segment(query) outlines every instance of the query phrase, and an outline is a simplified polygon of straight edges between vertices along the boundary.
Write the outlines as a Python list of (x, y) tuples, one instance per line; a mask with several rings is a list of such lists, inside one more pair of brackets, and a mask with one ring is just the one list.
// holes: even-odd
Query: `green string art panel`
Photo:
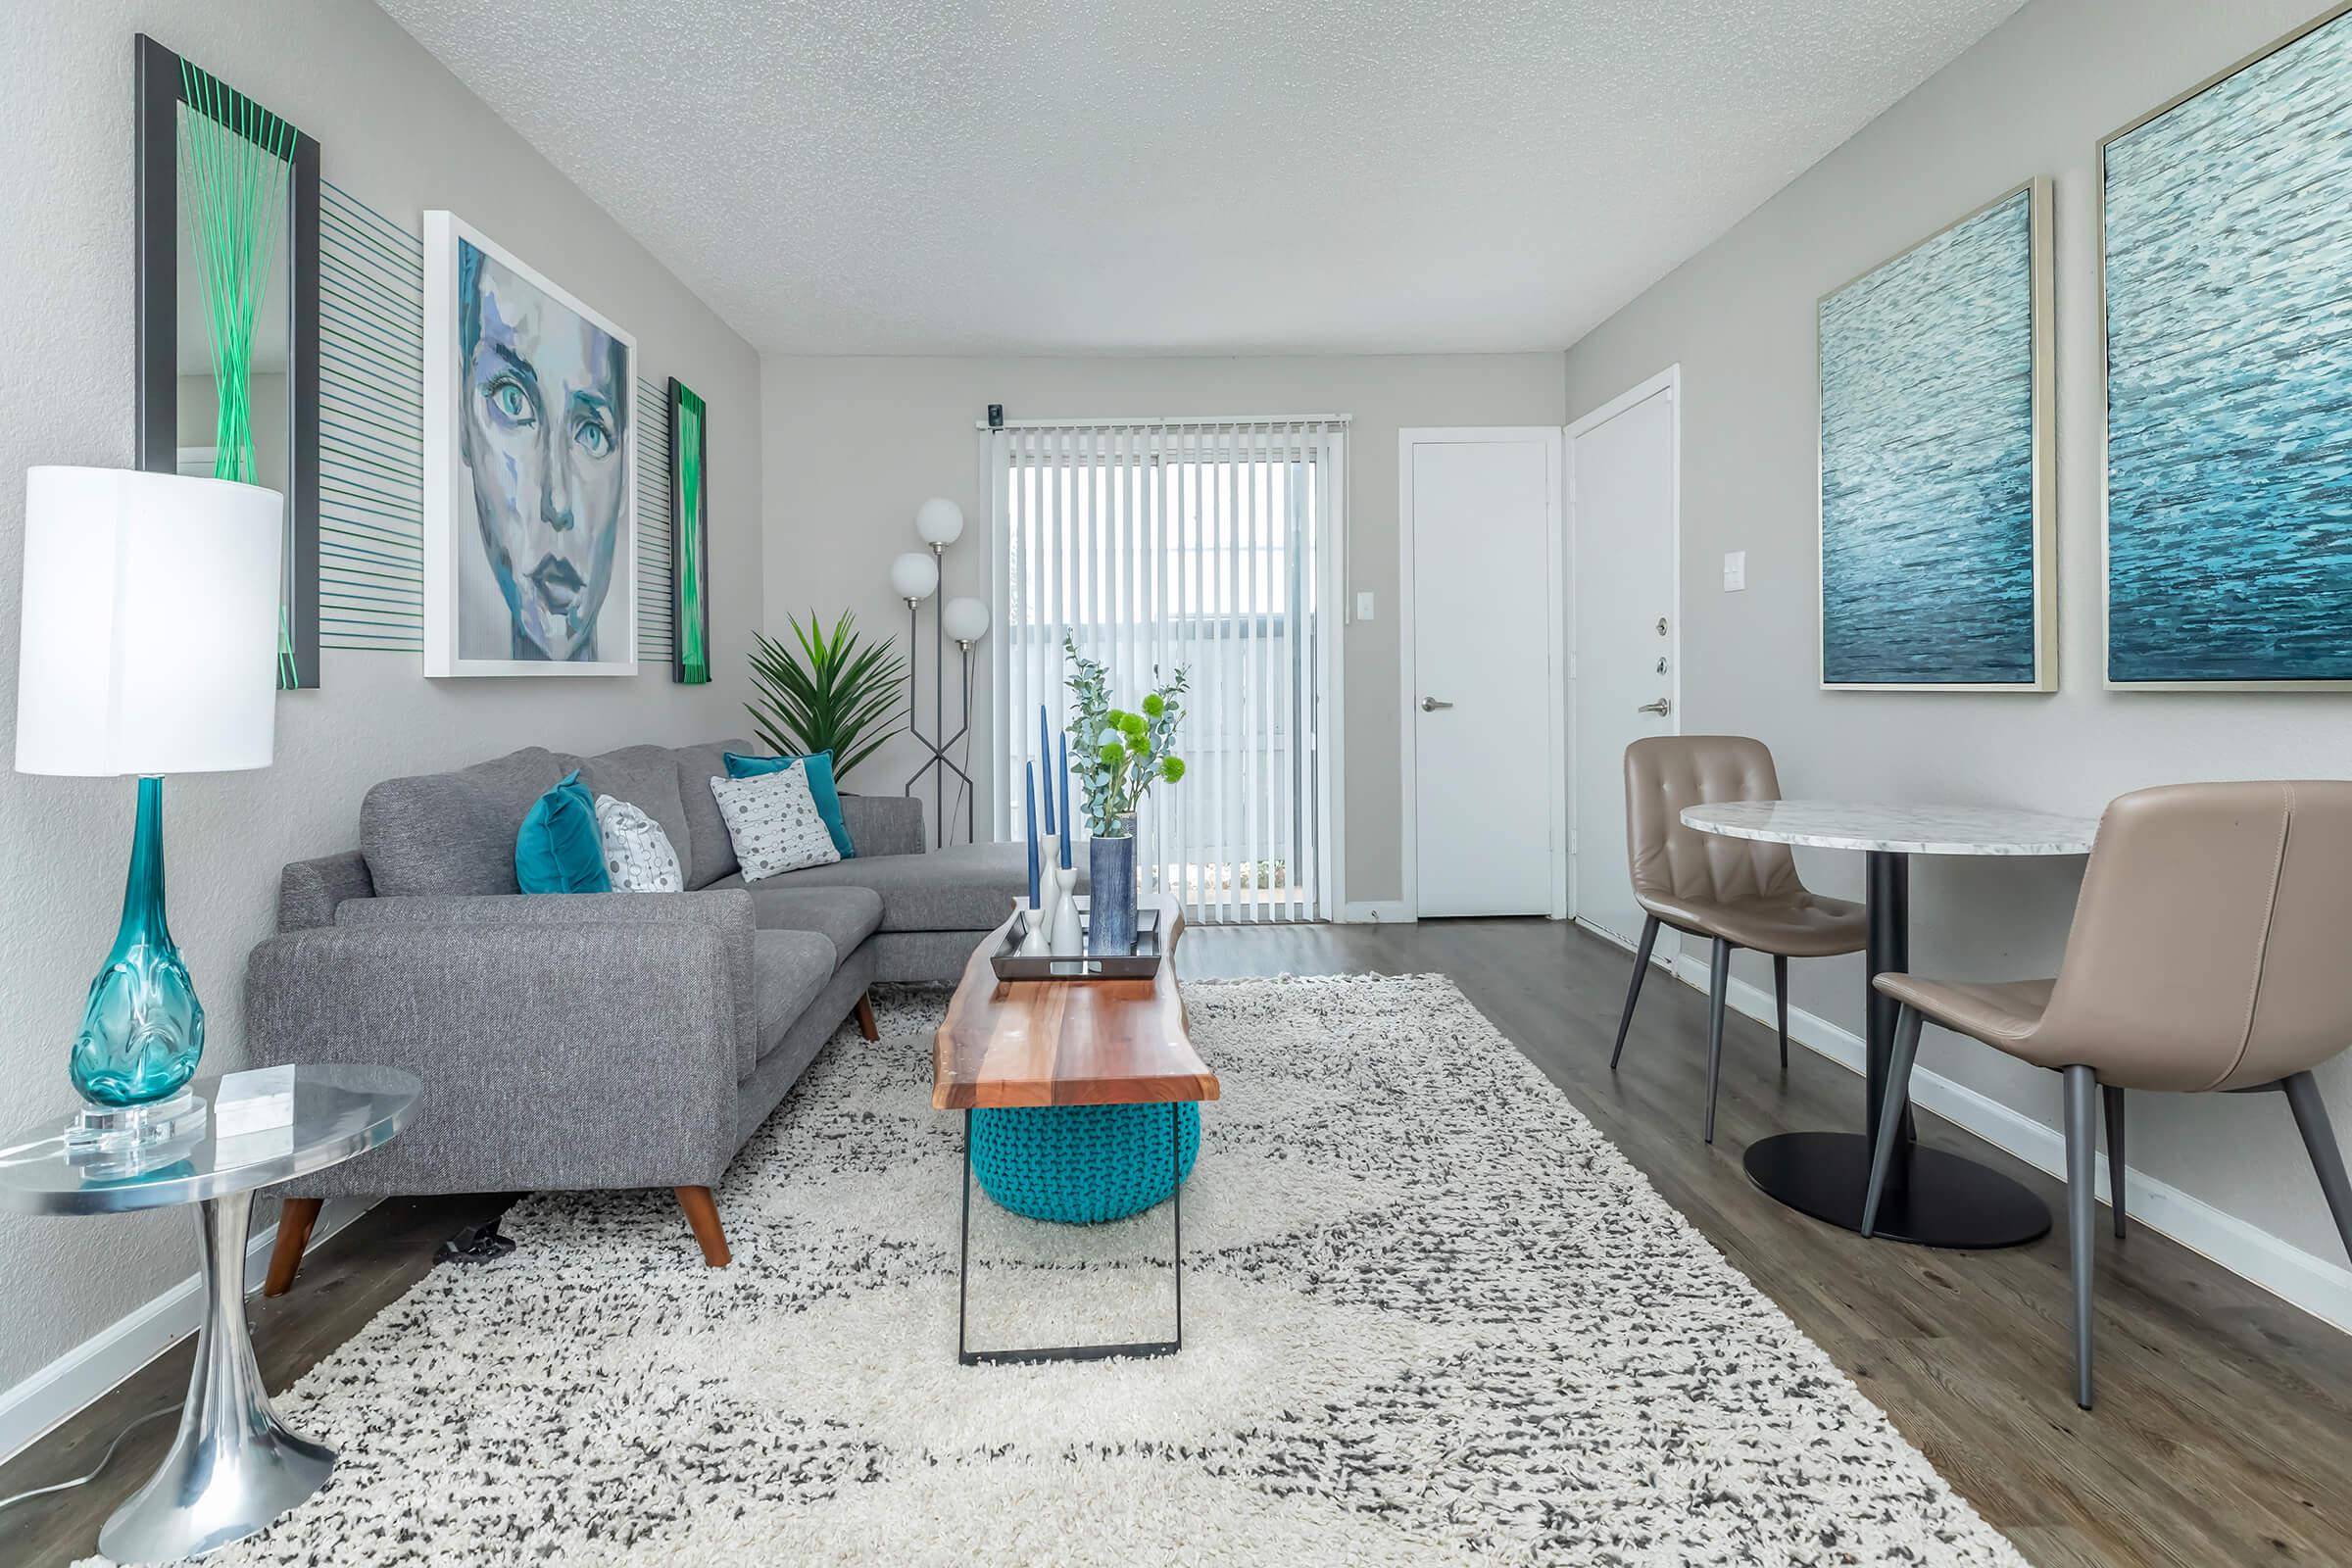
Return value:
[[(179, 194), (197, 253), (189, 259), (200, 278), (217, 402), (213, 477), (240, 483), (259, 483), (253, 425), (252, 383), (257, 327), (266, 303), (284, 312), (286, 300), (269, 301), (277, 248), (284, 243), (290, 173), (299, 133), (282, 119), (182, 59), (178, 123)], [(281, 598), (278, 633), (278, 683), (282, 690), (300, 686), (290, 611)]]
[(703, 399), (672, 377), (670, 387), (672, 496), (672, 594), (673, 678), (680, 684), (708, 684), (710, 680), (709, 630), (707, 544), (707, 408)]

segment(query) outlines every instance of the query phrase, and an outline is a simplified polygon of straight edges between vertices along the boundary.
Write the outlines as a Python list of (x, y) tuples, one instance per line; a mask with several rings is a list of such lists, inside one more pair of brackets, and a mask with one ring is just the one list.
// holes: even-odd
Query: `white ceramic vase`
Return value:
[(1045, 939), (1050, 942), (1058, 901), (1058, 891), (1055, 885), (1055, 870), (1058, 860), (1059, 836), (1052, 834), (1041, 834), (1038, 839), (1040, 871), (1039, 882), (1038, 927)]
[(1084, 935), (1076, 905), (1074, 889), (1077, 873), (1075, 867), (1062, 868), (1057, 866), (1052, 875), (1056, 889), (1055, 906), (1051, 929), (1050, 944), (1052, 954), (1056, 956), (1077, 956), (1084, 951)]
[[(1049, 935), (1042, 908), (1030, 908), (1022, 899), (1016, 899), (1013, 904), (1023, 923), (1022, 936), (1016, 951), (1020, 956), (1029, 957), (1047, 956), (1050, 953)], [(1041, 899), (1044, 879), (1041, 873)]]

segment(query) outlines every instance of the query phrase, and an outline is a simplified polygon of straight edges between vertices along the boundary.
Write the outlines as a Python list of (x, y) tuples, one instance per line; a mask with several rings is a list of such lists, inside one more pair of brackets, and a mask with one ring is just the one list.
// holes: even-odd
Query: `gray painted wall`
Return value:
[[(1569, 415), (1580, 416), (1671, 363), (1683, 366), (1685, 730), (1750, 732), (1773, 746), (1788, 795), (2012, 803), (2086, 814), (2131, 788), (2194, 778), (2352, 775), (2352, 697), (2116, 693), (2101, 690), (2101, 367), (2097, 314), (2099, 207), (2093, 148), (2101, 137), (2308, 20), (2315, 0), (2036, 0), (1716, 242), (1576, 345), (1566, 357)], [(1822, 693), (1817, 683), (1814, 308), (1817, 297), (2035, 173), (2056, 177), (2061, 691), (2047, 696)], [(2132, 1097), (2132, 1165), (2339, 1266), (2344, 1260), (2284, 1106), (2276, 1097)], [(1923, 971), (1985, 978), (2052, 973), (2060, 958), (2082, 863), (1922, 859), (1914, 861), (1914, 965)], [(2055, 1126), (2058, 1080), (1951, 1036), (1930, 1037), (1924, 1064)], [(1794, 1003), (1859, 1034), (1861, 964), (1854, 958), (1795, 964)], [(1859, 897), (1860, 858), (1798, 852), (1804, 875), (1822, 891)], [(2339, 1059), (2321, 1075), (2342, 1135), (2352, 1124), (2352, 1064)], [(1721, 591), (1721, 555), (1747, 551), (1747, 591)], [(1769, 968), (1742, 955), (1738, 973), (1769, 986)]]
[[(689, 695), (656, 664), (634, 680), (426, 682), (414, 656), (327, 653), (321, 690), (281, 696), (275, 765), (265, 771), (178, 778), (167, 790), (173, 922), (209, 1011), (206, 1071), (237, 1067), (244, 954), (270, 929), (277, 870), (284, 860), (354, 844), (361, 794), (376, 778), (469, 760), (530, 742), (584, 751), (636, 740), (678, 741), (739, 729), (742, 653), (760, 612), (760, 379), (754, 351), (376, 9), (361, 0), (248, 0), (211, 6), (81, 0), (11, 9), (9, 46), (0, 52), (0, 107), (12, 155), (0, 161), (0, 340), (9, 373), (0, 377), (0, 712), (12, 737), (24, 466), (39, 463), (125, 466), (132, 460), (132, 32), (146, 29), (321, 139), (325, 177), (414, 229), (424, 206), (450, 206), (637, 334), (646, 375), (679, 374), (711, 401), (713, 552), (730, 569), (713, 577), (720, 683)], [(10, 1007), (0, 1042), (0, 1121), (11, 1125), (70, 1109), (64, 1049), (116, 922), (132, 814), (129, 783), (0, 774), (0, 971)], [(187, 1213), (129, 1218), (0, 1221), (0, 1392), (193, 1272), (195, 1236)]]
[[(1376, 618), (1345, 629), (1345, 797), (1348, 898), (1357, 902), (1401, 896), (1397, 693), (1397, 430), (1420, 425), (1553, 425), (1563, 419), (1559, 355), (1030, 359), (767, 358), (764, 369), (769, 533), (765, 596), (768, 624), (781, 632), (787, 615), (856, 610), (862, 627), (906, 638), (906, 612), (886, 585), (890, 560), (915, 547), (913, 510), (929, 495), (947, 495), (964, 507), (968, 532), (945, 560), (944, 593), (988, 598), (988, 498), (981, 441), (973, 424), (995, 401), (1014, 419), (1219, 415), (1352, 414), (1348, 458), (1348, 594), (1374, 592)], [(896, 789), (922, 755), (902, 741), (861, 769), (859, 788)], [(986, 658), (980, 657), (975, 711), (984, 721), (990, 699)], [(929, 729), (928, 627), (925, 623), (924, 726)], [(973, 756), (987, 758), (987, 728), (980, 728)], [(984, 797), (979, 811), (985, 839), (992, 802)]]

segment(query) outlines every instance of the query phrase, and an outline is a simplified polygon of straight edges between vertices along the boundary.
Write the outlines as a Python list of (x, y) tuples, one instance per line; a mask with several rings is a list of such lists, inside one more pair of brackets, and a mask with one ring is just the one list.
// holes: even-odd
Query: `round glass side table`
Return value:
[(0, 1144), (0, 1208), (48, 1215), (106, 1214), (190, 1203), (198, 1205), (204, 1301), (194, 1365), (175, 1442), (156, 1474), (101, 1528), (99, 1549), (118, 1563), (151, 1562), (198, 1555), (256, 1533), (318, 1491), (333, 1468), (333, 1451), (286, 1427), (276, 1416), (259, 1374), (244, 1313), (245, 1265), (253, 1192), (349, 1159), (390, 1141), (411, 1115), (421, 1090), (416, 1077), (395, 1068), (352, 1065), (294, 1065), (232, 1073), (192, 1086), (212, 1103), (212, 1113), (195, 1135), (132, 1152), (70, 1151), (64, 1119), (15, 1133)]

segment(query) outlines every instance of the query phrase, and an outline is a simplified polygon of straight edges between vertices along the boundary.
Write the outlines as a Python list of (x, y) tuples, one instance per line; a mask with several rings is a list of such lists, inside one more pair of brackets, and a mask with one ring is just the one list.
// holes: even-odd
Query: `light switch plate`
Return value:
[(1374, 594), (1369, 591), (1359, 591), (1355, 597), (1355, 619), (1360, 622), (1368, 622), (1374, 619)]
[(1745, 551), (1726, 552), (1723, 558), (1723, 589), (1727, 592), (1743, 591), (1745, 586)]

